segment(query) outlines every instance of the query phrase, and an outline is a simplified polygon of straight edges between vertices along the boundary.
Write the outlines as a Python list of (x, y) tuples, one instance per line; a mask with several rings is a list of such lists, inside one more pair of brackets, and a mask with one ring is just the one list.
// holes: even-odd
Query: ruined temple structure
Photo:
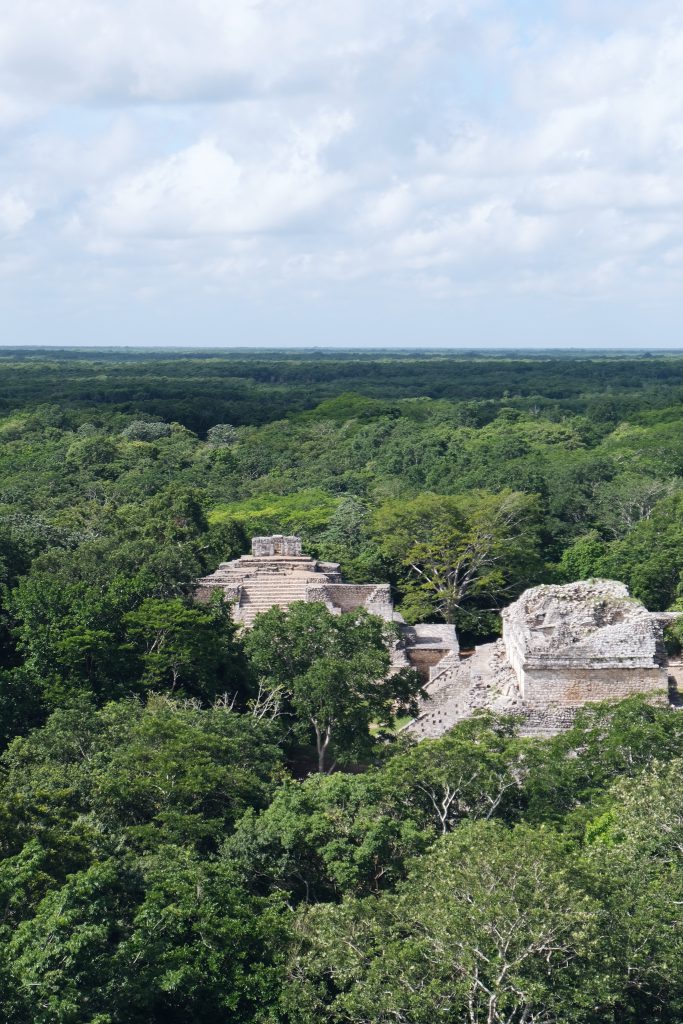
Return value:
[(477, 648), (471, 658), (448, 657), (433, 669), (426, 688), (430, 698), (422, 703), (419, 716), (405, 727), (416, 738), (437, 737), (480, 708), (520, 716), (522, 735), (550, 736), (570, 726), (578, 709), (586, 703), (620, 698), (636, 693), (649, 693), (653, 699), (678, 705), (677, 666), (667, 662), (663, 641), (663, 627), (675, 614), (653, 614), (631, 597), (625, 585), (611, 580), (588, 580), (562, 586), (546, 585), (529, 589), (503, 612), (503, 640)]
[(394, 610), (389, 584), (344, 584), (338, 563), (322, 562), (302, 553), (300, 537), (276, 536), (252, 538), (252, 553), (225, 564), (197, 583), (196, 599), (207, 600), (214, 589), (220, 589), (234, 604), (234, 620), (248, 628), (257, 614), (275, 606), (286, 608), (295, 601), (322, 602), (334, 615), (362, 607), (397, 626), (397, 639), (392, 654), (392, 668), (411, 666), (421, 671), (428, 699), (421, 702), (418, 716), (404, 728), (415, 739), (438, 737), (482, 708), (519, 716), (522, 735), (550, 736), (570, 726), (578, 709), (587, 703), (645, 693), (662, 702), (680, 703), (677, 678), (683, 667), (667, 661), (663, 640), (663, 627), (676, 613), (652, 613), (631, 597), (625, 585), (611, 580), (587, 580), (564, 585), (543, 585), (528, 590), (502, 613), (502, 639), (461, 657), (454, 626), (426, 624), (408, 626)]
[(198, 600), (208, 600), (213, 590), (220, 589), (228, 600), (234, 603), (233, 615), (236, 622), (249, 628), (257, 614), (275, 606), (286, 608), (295, 601), (321, 602), (334, 614), (363, 608), (389, 622), (397, 623), (399, 635), (393, 653), (393, 668), (411, 666), (417, 668), (425, 679), (445, 657), (457, 655), (458, 645), (454, 627), (446, 625), (423, 625), (407, 626), (394, 610), (389, 584), (350, 584), (342, 582), (339, 564), (321, 561), (303, 553), (300, 537), (276, 535), (252, 538), (252, 553), (220, 565), (214, 573), (198, 581), (195, 595)]

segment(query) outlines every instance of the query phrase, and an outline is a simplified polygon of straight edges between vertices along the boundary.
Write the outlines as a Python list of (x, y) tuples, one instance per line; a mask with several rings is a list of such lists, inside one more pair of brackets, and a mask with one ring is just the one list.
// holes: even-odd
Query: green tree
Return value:
[(538, 530), (540, 509), (536, 498), (517, 492), (505, 491), (495, 495), (483, 492), (449, 497), (425, 493), (409, 502), (394, 502), (382, 507), (376, 514), (375, 525), (379, 543), (388, 556), (398, 561), (408, 571), (405, 606), (411, 620), (435, 613), (444, 621), (457, 622), (467, 611), (493, 612), (529, 584), (540, 571)]
[(599, 574), (599, 568), (606, 551), (607, 545), (597, 531), (592, 531), (575, 539), (572, 545), (564, 550), (557, 570), (560, 582), (570, 582), (594, 578)]
[(139, 420), (135, 420), (128, 424), (121, 433), (121, 437), (128, 441), (135, 441), (152, 442), (171, 434), (171, 426), (164, 422), (152, 422)]
[(395, 894), (303, 911), (299, 925), (300, 946), (289, 969), (290, 982), (283, 992), (283, 1009), (290, 1024), (311, 1024), (315, 1020), (354, 1024), (402, 1020), (422, 1024), (438, 1020), (485, 1024), (512, 1024), (556, 1020), (574, 1024), (611, 1019), (598, 1011), (602, 1005), (609, 1007), (614, 987), (603, 937), (608, 922), (598, 901), (583, 890), (560, 841), (554, 835), (520, 828), (510, 831), (494, 822), (475, 822), (441, 839)]
[(414, 670), (402, 670), (388, 677), (390, 666), (390, 647), (394, 634), (384, 621), (362, 609), (334, 616), (323, 604), (296, 602), (286, 611), (276, 607), (258, 616), (244, 643), (253, 664), (268, 689), (285, 697), (298, 723), (313, 734), (316, 748), (318, 772), (327, 771), (331, 753), (335, 765), (370, 754), (374, 740), (371, 730), (373, 723), (390, 730), (398, 713), (415, 712), (417, 695), (422, 685)]
[(226, 847), (240, 865), (246, 882), (260, 894), (285, 889), (291, 900), (313, 902), (336, 900), (345, 895), (367, 895), (391, 888), (406, 875), (409, 861), (432, 846), (438, 837), (468, 820), (497, 818), (513, 821), (521, 815), (521, 793), (525, 775), (526, 747), (516, 739), (512, 722), (484, 716), (461, 723), (445, 737), (396, 751), (386, 764), (360, 774), (313, 775), (302, 783), (292, 782), (279, 790), (271, 804), (261, 814), (246, 813)]
[(236, 427), (229, 423), (215, 424), (208, 430), (206, 435), (207, 443), (210, 447), (216, 447), (229, 446), (235, 443), (238, 438), (238, 431)]
[(54, 712), (44, 727), (11, 744), (0, 765), (0, 816), (3, 824), (0, 854), (0, 1001), (7, 1024), (94, 1024), (140, 1024), (228, 1019), (252, 1022), (262, 1004), (271, 1001), (276, 980), (275, 956), (286, 941), (286, 923), (277, 897), (261, 900), (246, 890), (229, 861), (215, 856), (246, 808), (265, 808), (283, 771), (272, 725), (222, 707), (200, 710), (153, 696), (145, 707), (137, 701), (121, 701), (99, 710), (83, 700), (73, 709)]
[(6, 944), (9, 959), (4, 1019), (10, 1024), (134, 1024), (213, 1024), (218, 1020), (253, 1022), (263, 1005), (273, 1001), (279, 980), (274, 954), (286, 940), (286, 921), (275, 900), (256, 900), (240, 888), (225, 862), (205, 863), (184, 851), (172, 847), (161, 856), (137, 863), (124, 855), (113, 855), (69, 876), (61, 887), (45, 895), (33, 917), (21, 923)]
[(600, 522), (605, 533), (612, 538), (621, 538), (640, 521), (649, 519), (657, 504), (664, 499), (673, 495), (681, 489), (681, 482), (679, 478), (663, 479), (649, 475), (625, 472), (619, 475), (613, 480), (599, 482), (595, 489)]
[(144, 666), (142, 681), (146, 687), (197, 698), (205, 703), (227, 693), (244, 695), (248, 687), (248, 669), (229, 609), (220, 595), (207, 606), (191, 605), (178, 598), (166, 599), (148, 598), (134, 611), (126, 613), (123, 618), (128, 645), (138, 653)]
[(112, 535), (84, 542), (72, 551), (53, 547), (33, 561), (30, 572), (18, 581), (6, 600), (18, 649), (48, 709), (62, 705), (80, 693), (92, 693), (101, 701), (139, 691), (140, 664), (135, 651), (126, 640), (124, 617), (148, 598), (174, 598), (186, 590), (191, 580), (201, 574), (203, 564), (196, 539), (181, 538), (159, 545), (153, 539)]
[(4, 748), (15, 736), (24, 734), (32, 728), (43, 723), (46, 713), (41, 690), (32, 677), (22, 666), (10, 669), (0, 670), (0, 749)]
[(114, 702), (98, 710), (88, 701), (81, 700), (75, 708), (53, 712), (44, 727), (14, 741), (3, 756), (2, 806), (6, 814), (5, 849), (15, 853), (36, 834), (55, 850), (54, 870), (61, 876), (120, 843), (149, 852), (165, 844), (187, 845), (214, 852), (247, 808), (265, 806), (281, 773), (281, 756), (272, 724), (218, 706), (210, 709), (182, 706), (162, 696), (152, 696), (145, 706), (136, 700)]
[(666, 706), (652, 704), (644, 696), (634, 696), (618, 702), (588, 705), (579, 712), (572, 728), (543, 743), (529, 746), (526, 753), (527, 774), (522, 788), (526, 819), (530, 821), (552, 821), (583, 830), (587, 815), (595, 814), (595, 804), (599, 804), (607, 789), (620, 777), (632, 779), (646, 771), (659, 758), (667, 759), (683, 755), (683, 718)]
[(594, 891), (599, 894), (608, 916), (611, 956), (618, 967), (622, 986), (616, 1005), (619, 1020), (633, 1024), (644, 1020), (666, 1024), (677, 1024), (683, 1012), (683, 925), (680, 908), (683, 903), (683, 803), (679, 782), (683, 761), (679, 756), (668, 763), (659, 760), (637, 779), (619, 779), (605, 796), (601, 812), (587, 823), (583, 865)]
[(291, 902), (322, 902), (340, 899), (344, 894), (365, 895), (389, 888), (406, 875), (406, 863), (430, 846), (436, 835), (412, 806), (401, 801), (402, 793), (393, 788), (384, 771), (372, 769), (361, 774), (313, 774), (302, 782), (292, 782), (280, 788), (271, 804), (261, 813), (247, 812), (226, 844), (225, 853), (238, 864), (245, 884), (258, 894), (284, 890)]
[(683, 581), (683, 494), (678, 493), (657, 503), (648, 517), (637, 522), (622, 539), (612, 542), (596, 567), (601, 575), (620, 580), (627, 584), (632, 594), (653, 610), (666, 610), (682, 593)]
[(464, 820), (499, 817), (515, 819), (519, 810), (522, 787), (528, 773), (526, 747), (515, 739), (516, 727), (513, 719), (496, 719), (491, 715), (485, 714), (460, 723), (440, 740), (423, 740), (414, 748), (393, 757), (384, 770), (383, 775), (387, 789), (405, 809), (414, 808), (415, 817), (425, 825), (430, 824), (438, 834), (446, 834)]

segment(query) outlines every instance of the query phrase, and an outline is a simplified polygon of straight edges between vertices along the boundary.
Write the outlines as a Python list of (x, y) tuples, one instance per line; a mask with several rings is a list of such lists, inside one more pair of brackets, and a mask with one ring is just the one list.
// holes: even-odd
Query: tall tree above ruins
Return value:
[(409, 621), (436, 616), (447, 622), (460, 622), (478, 618), (484, 620), (523, 589), (523, 582), (539, 571), (539, 505), (535, 496), (509, 490), (496, 494), (480, 491), (463, 495), (447, 496), (425, 493), (407, 502), (394, 502), (383, 507), (376, 516), (375, 524), (379, 542), (389, 556), (400, 561), (405, 571), (403, 613)]
[(278, 693), (282, 698), (282, 712), (293, 716), (296, 730), (315, 741), (318, 772), (328, 771), (331, 763), (342, 763), (368, 755), (373, 743), (372, 726), (391, 728), (397, 715), (416, 712), (416, 697), (422, 687), (417, 671), (403, 669), (387, 678), (390, 668), (391, 626), (362, 609), (335, 616), (321, 603), (294, 602), (286, 611), (276, 606), (257, 616), (252, 628), (245, 637), (245, 647), (266, 691)]

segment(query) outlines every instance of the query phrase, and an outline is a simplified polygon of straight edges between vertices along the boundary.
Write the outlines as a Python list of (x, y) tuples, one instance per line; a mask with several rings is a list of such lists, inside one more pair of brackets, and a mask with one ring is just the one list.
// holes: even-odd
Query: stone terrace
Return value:
[(570, 726), (579, 708), (590, 702), (622, 698), (634, 693), (647, 693), (654, 700), (679, 706), (678, 677), (683, 675), (680, 663), (668, 664), (663, 643), (663, 626), (676, 615), (651, 613), (630, 596), (624, 584), (608, 580), (588, 580), (561, 586), (540, 586), (529, 590), (503, 612), (503, 639), (494, 644), (480, 646), (469, 659), (450, 655), (432, 670), (418, 717), (404, 728), (417, 739), (437, 737), (481, 709), (519, 716), (521, 735), (550, 736)]
[(343, 584), (338, 563), (320, 561), (302, 553), (301, 540), (295, 536), (276, 536), (252, 538), (252, 553), (220, 565), (214, 573), (198, 581), (195, 595), (198, 600), (207, 601), (214, 589), (220, 589), (228, 599), (234, 602), (234, 619), (245, 627), (251, 626), (257, 614), (275, 606), (285, 609), (295, 601), (322, 602), (334, 615), (363, 608), (387, 621), (396, 623), (400, 633), (394, 651), (394, 668), (413, 665), (427, 678), (431, 670), (447, 655), (459, 649), (454, 626), (426, 625), (407, 626), (394, 610), (390, 587), (387, 583), (357, 584)]

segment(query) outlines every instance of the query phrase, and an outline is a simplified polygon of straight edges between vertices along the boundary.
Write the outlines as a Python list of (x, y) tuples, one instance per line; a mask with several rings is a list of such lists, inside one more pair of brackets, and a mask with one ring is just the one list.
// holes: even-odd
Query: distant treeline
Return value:
[(229, 421), (238, 425), (266, 423), (315, 406), (322, 400), (347, 392), (384, 399), (427, 397), (452, 401), (504, 401), (526, 408), (538, 405), (547, 410), (551, 402), (555, 415), (580, 412), (617, 419), (641, 406), (660, 407), (680, 399), (683, 386), (683, 356), (640, 356), (563, 357), (552, 355), (518, 357), (493, 355), (395, 353), (260, 352), (230, 356), (215, 353), (159, 352), (102, 350), (95, 355), (77, 349), (39, 352), (5, 349), (0, 351), (0, 413), (30, 407), (50, 400), (70, 408), (109, 407), (124, 414), (138, 412), (177, 422), (200, 434), (217, 422)]

